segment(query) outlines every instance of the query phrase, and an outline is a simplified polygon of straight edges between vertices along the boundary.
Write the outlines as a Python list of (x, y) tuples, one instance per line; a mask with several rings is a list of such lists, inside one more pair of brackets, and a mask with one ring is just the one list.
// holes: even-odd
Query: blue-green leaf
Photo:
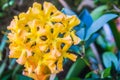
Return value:
[(80, 30), (76, 32), (76, 35), (82, 40), (84, 40), (85, 32), (85, 28), (81, 28)]
[(6, 3), (2, 6), (2, 10), (4, 10), (9, 7), (13, 5), (15, 2), (15, 0), (8, 0), (10, 1)]
[(31, 78), (18, 74), (15, 76), (16, 80), (33, 80)]
[(91, 15), (94, 21), (95, 20), (99, 18), (99, 17), (103, 15), (105, 10), (107, 10), (108, 6), (107, 5), (104, 5), (100, 6), (94, 9), (91, 13)]
[(101, 29), (104, 24), (113, 19), (117, 17), (119, 15), (113, 14), (106, 14), (102, 16), (93, 23), (90, 28), (88, 28), (85, 38), (85, 40), (88, 40), (92, 34), (99, 30), (100, 29)]
[(119, 58), (118, 63), (117, 69), (116, 69), (119, 74), (120, 74), (120, 60)]
[(77, 17), (76, 13), (69, 9), (65, 8), (64, 8), (61, 10), (64, 14), (69, 15), (76, 15)]
[[(81, 24), (76, 27), (81, 27), (81, 29), (78, 29), (76, 30), (76, 34), (78, 37), (81, 38), (82, 40), (84, 40), (86, 34), (87, 29), (91, 26), (92, 22), (93, 22), (92, 17), (90, 15), (87, 9), (84, 9), (81, 14), (79, 15), (79, 18), (81, 20)], [(82, 25), (81, 25), (82, 24)], [(82, 26), (82, 27), (81, 26)]]
[(79, 19), (83, 22), (85, 23), (86, 27), (85, 26), (86, 32), (88, 28), (92, 25), (93, 21), (91, 16), (87, 9), (84, 9), (80, 15), (79, 14)]
[(12, 74), (6, 74), (8, 75), (3, 76), (1, 80), (9, 80), (9, 79), (11, 75)]
[(70, 52), (73, 52), (79, 54), (80, 52), (80, 47), (75, 45), (72, 45), (69, 49)]
[(56, 76), (54, 80), (59, 80), (57, 76)]
[(118, 64), (118, 60), (114, 53), (110, 52), (105, 52), (102, 57), (103, 58), (103, 62), (106, 68), (107, 68), (112, 66), (112, 62), (117, 70)]
[(8, 36), (4, 35), (1, 42), (0, 46), (0, 50), (1, 52), (4, 48), (6, 44), (7, 37)]
[(93, 79), (98, 78), (99, 78), (99, 76), (93, 72), (88, 72), (90, 73), (86, 73), (88, 74), (84, 77), (87, 78), (95, 78)]
[(87, 47), (93, 42), (94, 42), (99, 35), (100, 34), (96, 33), (92, 35), (86, 42), (85, 47)]
[(0, 66), (0, 78), (5, 70), (5, 68), (7, 64), (6, 63), (8, 58), (5, 58), (1, 65)]

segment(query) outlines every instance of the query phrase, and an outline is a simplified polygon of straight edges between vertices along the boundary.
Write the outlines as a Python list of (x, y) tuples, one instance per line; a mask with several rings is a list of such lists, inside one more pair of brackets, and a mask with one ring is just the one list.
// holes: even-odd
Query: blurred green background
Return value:
[[(120, 12), (120, 0), (0, 0), (0, 80), (32, 80), (32, 79), (22, 75), (22, 71), (23, 67), (18, 64), (17, 64), (15, 59), (10, 59), (8, 58), (9, 52), (9, 44), (6, 36), (9, 31), (7, 31), (7, 27), (10, 23), (13, 18), (13, 16), (17, 15), (22, 12), (26, 12), (29, 6), (30, 8), (34, 2), (38, 2), (42, 4), (44, 1), (48, 1), (52, 3), (60, 10), (62, 10), (62, 8), (66, 8), (70, 9), (76, 13), (77, 15), (81, 14), (86, 8), (89, 13), (83, 13), (84, 16), (84, 14), (87, 16), (83, 17), (82, 15), (82, 17), (87, 19), (91, 14), (91, 16), (94, 22), (95, 21), (103, 15), (106, 14), (114, 14), (118, 15), (118, 17), (110, 21), (102, 26), (97, 32), (98, 35), (94, 40), (90, 39), (93, 41), (88, 42), (89, 45), (85, 48), (84, 59), (82, 58), (81, 57), (84, 54), (80, 54), (80, 57), (76, 62), (74, 63), (68, 60), (67, 59), (67, 63), (64, 64), (64, 71), (56, 75), (55, 80), (95, 80), (93, 79), (100, 80), (100, 79), (107, 80), (120, 80), (120, 76), (119, 78), (120, 72), (120, 20), (119, 16)], [(100, 25), (100, 24), (101, 23), (97, 24)]]

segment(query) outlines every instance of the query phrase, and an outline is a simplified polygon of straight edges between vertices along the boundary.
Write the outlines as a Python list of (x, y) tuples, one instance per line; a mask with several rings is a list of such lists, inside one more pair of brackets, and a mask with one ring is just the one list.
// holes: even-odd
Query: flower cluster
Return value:
[(58, 10), (57, 10), (55, 6), (48, 2), (44, 2), (43, 6), (43, 8), (41, 4), (35, 2), (32, 8), (30, 7), (28, 11), (25, 14), (24, 12), (19, 14), (19, 15), (14, 17), (14, 18), (11, 22), (10, 26), (8, 26), (8, 30), (12, 31), (9, 34), (8, 32), (8, 36), (10, 43), (10, 47), (9, 45), (10, 51), (9, 57), (12, 58), (17, 58), (17, 60), (16, 60), (19, 64), (24, 65), (25, 69), (24, 68), (23, 74), (32, 78), (36, 80), (44, 80), (49, 77), (50, 74), (57, 73), (63, 70), (63, 66), (62, 68), (64, 58), (68, 58), (74, 61), (76, 60), (77, 56), (68, 52), (68, 48), (69, 49), (71, 45), (75, 45), (79, 43), (80, 41), (80, 40), (75, 34), (75, 32), (73, 28), (80, 23), (79, 19), (74, 15), (73, 16), (69, 16), (64, 14)]

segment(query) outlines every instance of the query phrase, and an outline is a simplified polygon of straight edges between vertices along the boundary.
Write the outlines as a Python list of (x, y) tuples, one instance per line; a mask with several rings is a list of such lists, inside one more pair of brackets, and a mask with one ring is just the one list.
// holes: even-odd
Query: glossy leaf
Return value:
[(15, 68), (12, 74), (12, 78), (14, 79), (14, 77), (18, 71), (18, 69), (19, 71), (22, 66), (18, 64)]
[(76, 15), (77, 17), (76, 13), (69, 9), (65, 8), (64, 8), (61, 10), (64, 14), (69, 15)]
[(80, 47), (75, 45), (72, 45), (69, 49), (70, 52), (73, 52), (79, 54), (80, 52)]
[(21, 75), (17, 74), (15, 78), (17, 79), (15, 80), (33, 80), (31, 78)]
[(96, 79), (94, 78), (99, 78), (99, 76), (93, 72), (89, 72), (85, 77), (86, 78), (91, 78)]
[(4, 49), (6, 44), (7, 37), (8, 36), (4, 35), (1, 42), (0, 47), (0, 61), (2, 58), (2, 53)]
[(54, 80), (59, 80), (57, 76), (56, 76)]
[(73, 77), (68, 79), (63, 79), (66, 80), (83, 80), (77, 77)]
[(102, 16), (93, 23), (90, 27), (90, 29), (89, 27), (86, 33), (85, 40), (88, 40), (91, 36), (92, 34), (96, 32), (100, 29), (101, 29), (104, 24), (113, 19), (117, 17), (117, 15), (115, 14), (106, 14)]
[(8, 58), (5, 58), (5, 59), (0, 66), (0, 77), (1, 77), (4, 71), (7, 64), (6, 63)]
[(79, 19), (83, 22), (84, 22), (86, 26), (85, 25), (86, 32), (87, 30), (91, 25), (93, 22), (92, 18), (90, 14), (87, 9), (84, 9), (82, 13), (79, 15)]
[(111, 67), (106, 68), (103, 72), (102, 78), (112, 77), (110, 76), (111, 74), (110, 75)]
[(10, 62), (9, 66), (7, 67), (10, 69), (12, 69), (14, 66), (16, 62), (16, 59), (12, 59)]
[(120, 51), (118, 51), (117, 55), (118, 61), (117, 71), (120, 75)]
[(10, 0), (10, 1), (6, 3), (2, 6), (2, 10), (4, 10), (9, 7), (13, 5), (15, 2), (15, 0)]
[(76, 32), (76, 35), (82, 40), (84, 40), (85, 32), (85, 28), (81, 28), (80, 30)]
[(7, 37), (8, 36), (4, 35), (1, 42), (0, 47), (0, 51), (2, 51), (6, 44)]
[(91, 17), (92, 15), (93, 20), (97, 20), (99, 17), (103, 15), (105, 10), (108, 8), (107, 5), (103, 5), (101, 6), (100, 6), (95, 9), (91, 12)]
[[(84, 26), (80, 29), (77, 30), (76, 35), (82, 39), (83, 40), (84, 40), (86, 33), (87, 30), (91, 25), (93, 21), (92, 18), (89, 13), (87, 9), (84, 9), (82, 13), (79, 15), (79, 19), (80, 19), (82, 24), (84, 24)], [(77, 26), (81, 27), (81, 25), (79, 25)]]
[(78, 32), (80, 29), (85, 28), (85, 24), (81, 21), (79, 25), (75, 26), (74, 29)]
[(104, 49), (105, 49), (107, 45), (106, 44), (103, 37), (100, 35), (97, 39), (96, 41), (98, 45), (99, 45)]
[(120, 33), (117, 29), (116, 25), (114, 21), (110, 21), (109, 24), (110, 27), (114, 37), (115, 41), (116, 44), (119, 50), (120, 50)]
[(67, 74), (65, 79), (68, 79), (73, 77), (77, 77), (81, 71), (85, 68), (86, 64), (83, 59), (79, 58), (71, 67)]
[(2, 80), (9, 80), (9, 79), (11, 75), (8, 74), (1, 79)]
[(117, 78), (117, 73), (115, 64), (112, 62), (111, 69), (110, 73), (111, 73), (112, 78), (116, 80), (120, 80), (118, 79)]
[(92, 35), (86, 42), (85, 46), (87, 47), (93, 42), (94, 42), (99, 35), (100, 34), (96, 33)]
[(116, 69), (117, 69), (118, 62), (117, 58), (114, 53), (110, 52), (105, 52), (102, 57), (103, 58), (103, 62), (106, 68), (107, 68), (112, 66), (112, 62), (114, 64)]
[(10, 79), (12, 75), (12, 71), (13, 73), (14, 69), (10, 70), (4, 70), (4, 73), (3, 71), (1, 78), (0, 76), (0, 80), (10, 80)]

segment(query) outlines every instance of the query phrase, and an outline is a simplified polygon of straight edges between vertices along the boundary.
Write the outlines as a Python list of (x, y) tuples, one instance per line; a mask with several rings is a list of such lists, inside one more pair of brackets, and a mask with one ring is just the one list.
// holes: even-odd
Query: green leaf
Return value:
[(119, 50), (120, 50), (120, 32), (118, 32), (117, 27), (115, 22), (111, 21), (110, 20), (109, 25), (110, 27), (114, 37), (115, 41), (116, 44)]
[(104, 75), (101, 75), (101, 78), (105, 78), (109, 77), (110, 79), (111, 75), (110, 73), (111, 71), (111, 67), (109, 67), (105, 69), (102, 73)]
[(2, 80), (10, 80), (13, 70), (7, 70), (6, 72), (5, 70), (0, 78)]
[(25, 76), (18, 74), (15, 76), (15, 80), (32, 80), (32, 79), (26, 76)]
[(5, 13), (4, 12), (0, 12), (0, 18), (4, 17), (5, 15)]
[(2, 6), (2, 10), (4, 10), (11, 6), (15, 3), (15, 0), (8, 0), (10, 1), (6, 3)]
[(0, 0), (0, 9), (1, 7), (2, 6), (9, 0)]
[(103, 62), (106, 68), (111, 67), (113, 62), (113, 64), (114, 64), (116, 69), (117, 69), (118, 63), (117, 57), (116, 57), (114, 53), (110, 52), (105, 52), (102, 57), (103, 58)]
[(103, 37), (100, 35), (97, 39), (96, 41), (98, 45), (99, 45), (104, 49), (105, 49), (107, 45), (106, 46), (106, 42), (105, 42)]
[[(11, 70), (4, 70), (4, 73), (3, 71), (1, 78), (0, 76), (0, 80), (11, 80), (12, 73), (14, 70), (15, 69)], [(13, 80), (13, 79), (12, 78), (12, 80)]]
[(103, 15), (105, 10), (107, 10), (108, 6), (107, 8), (107, 5), (103, 5), (101, 6), (100, 6), (96, 8), (91, 12), (91, 17), (92, 15), (93, 20), (97, 20), (99, 17)]
[(8, 74), (4, 76), (3, 75), (2, 80), (9, 80), (9, 79), (11, 75), (12, 74)]
[(114, 80), (120, 80), (118, 79), (117, 78), (117, 73), (116, 68), (113, 62), (112, 61), (111, 72), (110, 70), (111, 75)]
[(6, 43), (7, 37), (8, 36), (4, 35), (1, 42), (0, 47), (0, 51), (4, 49), (2, 48), (4, 48)]
[(4, 35), (1, 42), (0, 47), (0, 61), (2, 58), (2, 53), (6, 44), (7, 37), (8, 36)]
[(117, 70), (117, 71), (120, 75), (120, 58), (119, 58)]
[(63, 79), (66, 80), (83, 80), (77, 77), (72, 77), (68, 79)]
[(3, 62), (0, 66), (0, 77), (1, 77), (5, 69), (7, 60), (9, 58), (5, 58)]
[(93, 72), (89, 72), (85, 77), (86, 78), (95, 78), (93, 79), (98, 78), (99, 78), (99, 76)]
[(91, 35), (101, 29), (104, 24), (113, 19), (117, 17), (119, 15), (113, 14), (106, 14), (102, 16), (94, 22), (91, 26), (87, 31), (86, 33), (85, 40), (88, 40), (91, 36)]
[(57, 76), (56, 76), (54, 80), (59, 80)]
[(12, 74), (12, 78), (14, 79), (14, 77), (18, 71), (18, 69), (19, 71), (22, 66), (18, 64), (17, 65), (14, 70)]
[(84, 68), (85, 68), (86, 64), (83, 59), (79, 58), (71, 67), (67, 74), (65, 79), (68, 79), (73, 77), (77, 77)]
[(10, 69), (12, 69), (16, 62), (16, 59), (12, 59), (11, 58), (10, 63), (8, 67)]

